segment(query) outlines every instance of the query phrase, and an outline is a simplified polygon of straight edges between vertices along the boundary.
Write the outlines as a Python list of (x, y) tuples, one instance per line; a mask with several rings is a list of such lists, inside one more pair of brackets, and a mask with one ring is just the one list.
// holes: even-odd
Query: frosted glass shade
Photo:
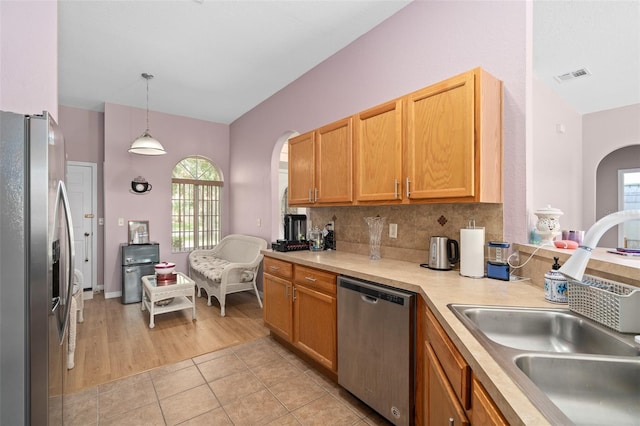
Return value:
[(127, 152), (142, 155), (162, 155), (166, 154), (166, 152), (161, 144), (146, 131), (133, 142)]

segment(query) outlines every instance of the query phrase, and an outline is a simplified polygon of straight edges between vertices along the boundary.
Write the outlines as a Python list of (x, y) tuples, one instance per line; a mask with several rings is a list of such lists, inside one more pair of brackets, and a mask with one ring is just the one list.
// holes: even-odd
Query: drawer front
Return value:
[(291, 279), (293, 276), (293, 265), (287, 262), (264, 256), (264, 272), (282, 278), (287, 279)]
[(294, 282), (319, 290), (332, 295), (336, 295), (336, 279), (337, 275), (332, 273), (302, 266), (296, 264), (294, 270)]
[(427, 338), (431, 345), (451, 385), (465, 409), (470, 409), (470, 391), (471, 369), (432, 313), (427, 308), (426, 313), (426, 326)]

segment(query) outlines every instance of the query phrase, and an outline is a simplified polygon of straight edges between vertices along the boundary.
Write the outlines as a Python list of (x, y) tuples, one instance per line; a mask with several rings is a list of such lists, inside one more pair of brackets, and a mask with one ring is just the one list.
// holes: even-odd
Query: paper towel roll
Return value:
[(478, 278), (484, 277), (485, 258), (484, 254), (485, 240), (485, 229), (480, 227), (475, 228), (466, 228), (460, 230), (460, 274), (467, 277)]

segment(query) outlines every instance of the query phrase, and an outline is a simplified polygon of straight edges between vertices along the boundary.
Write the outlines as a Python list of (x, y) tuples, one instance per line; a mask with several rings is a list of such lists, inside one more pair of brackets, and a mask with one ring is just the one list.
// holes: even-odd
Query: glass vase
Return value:
[(369, 258), (372, 260), (377, 260), (381, 259), (380, 251), (382, 231), (385, 224), (386, 217), (375, 216), (377, 217), (365, 217), (364, 219), (368, 226), (369, 232)]

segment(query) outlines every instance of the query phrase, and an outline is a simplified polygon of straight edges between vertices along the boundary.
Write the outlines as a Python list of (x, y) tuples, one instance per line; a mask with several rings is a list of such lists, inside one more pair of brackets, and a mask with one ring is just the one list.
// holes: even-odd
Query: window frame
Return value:
[[(197, 249), (206, 249), (211, 248), (218, 244), (221, 238), (221, 218), (224, 181), (221, 171), (212, 161), (205, 157), (196, 155), (187, 157), (178, 162), (172, 171), (171, 186), (171, 247), (172, 253), (185, 253)], [(198, 179), (192, 172), (200, 170), (197, 166), (201, 162), (205, 162), (209, 173), (212, 168), (219, 180)], [(195, 171), (184, 165), (185, 160), (197, 160)], [(185, 172), (193, 177), (173, 177), (177, 174), (185, 175)], [(200, 229), (205, 222), (209, 225), (204, 231)], [(177, 237), (180, 242), (177, 246), (175, 243)], [(182, 187), (176, 189), (176, 184)], [(203, 206), (202, 200), (207, 201)]]

